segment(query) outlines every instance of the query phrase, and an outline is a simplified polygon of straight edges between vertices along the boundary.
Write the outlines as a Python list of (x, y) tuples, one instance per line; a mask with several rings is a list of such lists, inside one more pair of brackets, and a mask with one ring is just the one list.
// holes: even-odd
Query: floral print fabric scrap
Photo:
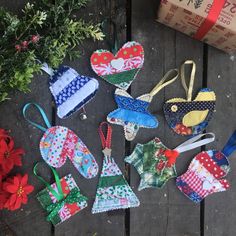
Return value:
[[(54, 226), (59, 224), (68, 219), (86, 207), (87, 207), (87, 203), (84, 199), (83, 201), (79, 201), (75, 203), (71, 204), (66, 203), (59, 209), (57, 213), (51, 220), (51, 221)], [(45, 189), (41, 191), (37, 194), (37, 198), (44, 209), (46, 209), (52, 204), (56, 203), (58, 201), (57, 200), (50, 191), (46, 188)], [(71, 175), (72, 174), (69, 174), (62, 178), (60, 181), (65, 198), (69, 193), (70, 193), (72, 189), (77, 188), (79, 191), (79, 189)], [(50, 186), (57, 191), (56, 183), (55, 183)]]
[(122, 209), (139, 206), (140, 203), (137, 197), (128, 184), (119, 168), (112, 157), (104, 157), (102, 170), (97, 189), (95, 201), (93, 205), (92, 211), (93, 215), (95, 213), (104, 212), (117, 209)]

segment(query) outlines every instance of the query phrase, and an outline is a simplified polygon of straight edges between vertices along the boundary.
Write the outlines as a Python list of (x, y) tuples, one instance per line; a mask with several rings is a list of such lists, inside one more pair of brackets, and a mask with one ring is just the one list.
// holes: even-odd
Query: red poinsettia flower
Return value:
[(20, 208), (22, 204), (26, 204), (28, 201), (28, 197), (27, 195), (31, 193), (34, 189), (35, 188), (31, 185), (28, 185), (28, 174), (23, 175), (25, 176), (17, 175), (12, 178), (8, 178), (3, 184), (3, 190), (10, 194), (10, 196), (8, 200), (6, 202), (4, 206), (7, 209), (12, 211)]
[(22, 166), (21, 155), (23, 155), (25, 152), (22, 148), (14, 149), (14, 142), (12, 138), (8, 137), (9, 138), (0, 139), (0, 172), (2, 172), (5, 174), (9, 173), (15, 165), (16, 166)]
[(8, 135), (8, 132), (5, 130), (1, 128), (0, 129), (0, 139)]

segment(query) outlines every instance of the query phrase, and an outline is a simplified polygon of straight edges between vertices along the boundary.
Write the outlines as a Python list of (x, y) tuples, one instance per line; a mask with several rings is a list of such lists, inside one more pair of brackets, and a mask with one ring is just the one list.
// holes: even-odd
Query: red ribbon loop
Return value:
[[(99, 126), (99, 127), (98, 131), (101, 139), (103, 149), (107, 148), (110, 149), (111, 149), (111, 141), (112, 131), (112, 127), (106, 122), (102, 122)], [(103, 132), (102, 129), (104, 125), (107, 126), (107, 134), (105, 139), (105, 136)]]

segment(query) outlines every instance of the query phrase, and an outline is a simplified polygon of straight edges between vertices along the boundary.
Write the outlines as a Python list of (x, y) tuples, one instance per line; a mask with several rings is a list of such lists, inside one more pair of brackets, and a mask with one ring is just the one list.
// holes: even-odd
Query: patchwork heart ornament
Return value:
[(142, 67), (144, 62), (144, 50), (142, 46), (137, 42), (131, 41), (124, 44), (122, 48), (114, 55), (109, 51), (105, 50), (98, 50), (93, 53), (90, 60), (92, 68), (97, 75), (101, 77), (108, 82), (122, 89), (127, 90), (130, 85), (135, 78), (137, 74)]
[[(195, 135), (200, 133), (207, 127), (208, 123), (211, 119), (215, 111), (216, 100), (216, 96), (214, 92), (209, 88), (205, 88), (201, 89), (194, 100), (192, 100), (192, 92), (196, 67), (195, 63), (189, 60), (184, 63), (181, 67), (181, 78), (182, 84), (186, 92), (187, 97), (186, 99), (182, 98), (176, 98), (170, 99), (166, 101), (163, 107), (164, 112), (166, 120), (169, 126), (178, 134), (185, 136), (191, 135)], [(189, 89), (187, 86), (185, 81), (184, 72), (184, 66), (187, 64), (192, 64), (192, 71), (190, 80)]]

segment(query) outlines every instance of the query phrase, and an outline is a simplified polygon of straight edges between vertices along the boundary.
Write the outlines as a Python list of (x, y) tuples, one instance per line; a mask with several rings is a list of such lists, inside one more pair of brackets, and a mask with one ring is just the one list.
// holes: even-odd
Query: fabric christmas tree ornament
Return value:
[(48, 212), (47, 221), (51, 221), (51, 223), (55, 226), (65, 221), (86, 207), (87, 207), (87, 197), (83, 196), (80, 192), (79, 188), (76, 184), (70, 173), (64, 177), (60, 179), (56, 170), (50, 167), (53, 173), (56, 182), (51, 185), (45, 181), (42, 177), (37, 174), (37, 168), (38, 164), (36, 164), (34, 168), (34, 173), (39, 180), (47, 187), (39, 192), (36, 196), (42, 207)]
[[(39, 144), (41, 154), (45, 162), (49, 165), (53, 167), (58, 168), (64, 165), (68, 157), (72, 163), (81, 175), (87, 178), (92, 178), (96, 176), (98, 172), (98, 166), (96, 161), (94, 157), (86, 146), (78, 136), (74, 132), (67, 128), (62, 126), (51, 126), (46, 115), (43, 110), (38, 104), (34, 103), (29, 103), (24, 106), (23, 110), (23, 114), (26, 120), (31, 124), (44, 132), (43, 136), (40, 141), (40, 146)], [(39, 111), (47, 127), (46, 128), (30, 120), (26, 116), (26, 112), (30, 106), (36, 107)]]
[[(103, 150), (104, 157), (103, 161), (103, 165), (97, 189), (95, 201), (93, 205), (92, 211), (93, 215), (95, 213), (104, 212), (117, 209), (123, 209), (132, 207), (136, 207), (140, 205), (140, 203), (137, 197), (128, 184), (123, 175), (121, 171), (111, 156), (111, 144), (112, 128), (108, 123), (104, 122), (99, 125), (99, 133), (101, 138)], [(104, 136), (102, 129), (103, 125), (107, 126), (107, 137)]]
[(135, 78), (137, 74), (142, 67), (144, 62), (144, 51), (142, 46), (138, 42), (131, 41), (124, 44), (122, 48), (117, 52), (115, 56), (110, 52), (106, 50), (98, 50), (93, 53), (90, 60), (91, 62), (91, 66), (95, 73), (106, 81), (122, 89), (127, 90), (130, 85)]
[[(168, 148), (163, 144), (159, 138), (155, 138), (152, 140), (145, 144), (137, 144), (132, 154), (125, 158), (125, 163), (126, 162), (134, 166), (140, 176), (141, 179), (138, 190), (141, 190), (147, 188), (160, 188), (164, 186), (168, 180), (177, 176), (175, 164), (178, 157), (180, 153), (202, 146), (214, 141), (215, 137), (214, 133), (208, 133), (206, 134), (198, 135), (188, 140), (172, 150)], [(211, 136), (209, 138), (199, 139), (207, 135)]]
[[(214, 92), (210, 88), (205, 88), (201, 89), (193, 101), (192, 98), (192, 93), (195, 76), (196, 68), (196, 64), (191, 60), (187, 60), (182, 64), (181, 69), (181, 79), (184, 90), (185, 88), (187, 99), (181, 98), (174, 98), (166, 101), (163, 108), (164, 110), (165, 117), (169, 126), (178, 134), (185, 136), (191, 135), (195, 135), (200, 133), (207, 127), (208, 123), (211, 119), (215, 110), (216, 96)], [(190, 80), (189, 87), (187, 87), (185, 77), (185, 65), (192, 65), (192, 68)]]
[(222, 151), (218, 151), (214, 150), (204, 151), (195, 156), (189, 166), (187, 172), (180, 176), (176, 180), (176, 184), (180, 191), (184, 193), (189, 199), (196, 203), (200, 202), (206, 197), (211, 194), (219, 192), (226, 191), (230, 186), (229, 182), (225, 179), (221, 179), (229, 173), (230, 167), (229, 162), (227, 158), (236, 150), (236, 130), (234, 132), (226, 144)]
[[(107, 121), (113, 124), (120, 125), (124, 127), (124, 131), (125, 137), (128, 141), (132, 141), (135, 138), (140, 127), (147, 128), (154, 128), (158, 127), (158, 121), (154, 115), (150, 114), (148, 108), (153, 98), (153, 96), (157, 94), (161, 89), (170, 84), (176, 80), (178, 76), (178, 70), (173, 69), (167, 72), (161, 80), (153, 89), (150, 93), (140, 96), (136, 98), (131, 97), (127, 92), (121, 89), (116, 89), (115, 94), (115, 100), (117, 104), (118, 108), (110, 113), (109, 113), (107, 117)], [(174, 77), (166, 82), (165, 82), (173, 73)]]
[(86, 76), (78, 74), (73, 68), (66, 66), (60, 66), (57, 70), (53, 70), (48, 67), (46, 63), (44, 63), (41, 69), (50, 75), (49, 85), (50, 90), (54, 98), (57, 108), (57, 114), (59, 118), (67, 118), (75, 112), (81, 110), (85, 105), (87, 103), (94, 97), (98, 89), (99, 85), (97, 80), (93, 78)]

